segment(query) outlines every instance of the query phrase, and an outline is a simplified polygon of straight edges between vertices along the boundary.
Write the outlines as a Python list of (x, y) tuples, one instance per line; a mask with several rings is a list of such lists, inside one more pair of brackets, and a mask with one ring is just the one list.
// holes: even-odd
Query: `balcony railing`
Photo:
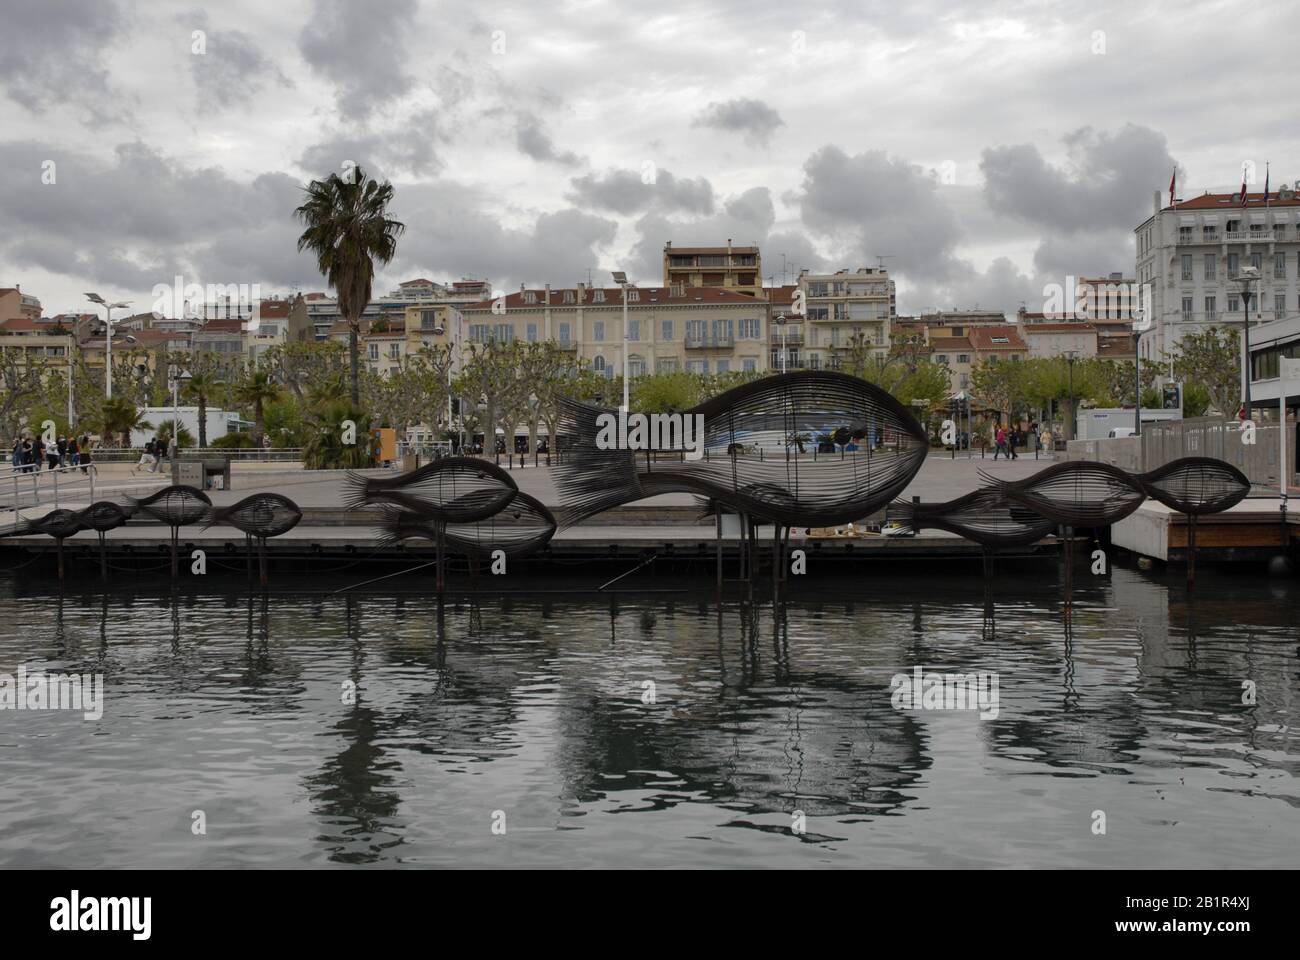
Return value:
[(559, 349), (567, 351), (574, 351), (578, 349), (578, 341), (570, 339), (553, 341)]
[[(787, 329), (784, 334), (784, 342), (791, 345), (800, 344), (804, 341), (805, 335), (801, 329)], [(770, 342), (774, 343), (778, 343), (782, 341), (782, 335), (780, 325), (772, 324), (770, 327)]]
[(717, 349), (734, 347), (735, 339), (734, 335), (727, 334), (725, 335), (695, 336), (687, 336), (684, 341), (686, 349)]

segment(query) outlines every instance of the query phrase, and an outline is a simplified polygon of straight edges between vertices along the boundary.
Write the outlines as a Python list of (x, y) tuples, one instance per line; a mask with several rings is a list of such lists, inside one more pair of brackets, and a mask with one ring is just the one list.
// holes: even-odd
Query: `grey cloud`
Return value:
[[(286, 174), (265, 174), (246, 184), (233, 180), (219, 170), (189, 168), (141, 144), (119, 145), (108, 163), (98, 155), (55, 151), (31, 142), (0, 143), (0, 167), (22, 174), (0, 179), (0, 220), (12, 227), (0, 236), (0, 262), (20, 267), (34, 267), (84, 280), (137, 291), (137, 300), (144, 298), (155, 283), (169, 282), (178, 271), (199, 282), (262, 282), (284, 284), (307, 279), (316, 271), (310, 259), (295, 252), (299, 226), (292, 218), (292, 209), (301, 202), (301, 183)], [(41, 161), (54, 159), (58, 178), (52, 186), (40, 183)]]
[(431, 110), (413, 116), (398, 132), (381, 132), (364, 130), (349, 134), (337, 133), (307, 148), (299, 158), (298, 164), (310, 179), (321, 179), (332, 173), (341, 173), (345, 160), (357, 164), (378, 179), (392, 179), (399, 171), (417, 175), (436, 174), (442, 170), (443, 162), (436, 144), (444, 139), (436, 114)]
[(835, 146), (825, 146), (813, 154), (804, 164), (804, 180), (799, 200), (805, 225), (831, 238), (859, 264), (875, 264), (877, 255), (895, 257), (886, 263), (916, 283), (942, 281), (954, 272), (958, 264), (953, 252), (962, 235), (959, 223), (951, 208), (940, 198), (935, 180), (915, 164), (889, 157), (884, 151), (868, 151), (852, 156)]
[(491, 280), (495, 286), (508, 289), (519, 284), (570, 283), (586, 279), (588, 269), (598, 269), (602, 251), (616, 239), (617, 222), (570, 208), (538, 215), (525, 226), (506, 226), (487, 207), (487, 198), (464, 183), (441, 181), (397, 190), (398, 217), (409, 225), (400, 245), (392, 273), (393, 277), (414, 275), (469, 276)]
[(651, 208), (662, 213), (681, 211), (710, 215), (714, 209), (713, 188), (706, 178), (680, 178), (666, 170), (658, 170), (648, 167), (645, 173), (623, 169), (611, 169), (602, 174), (589, 174), (570, 180), (573, 189), (566, 196), (572, 202), (625, 215), (629, 215)]
[(554, 163), (564, 166), (579, 166), (583, 159), (573, 152), (557, 150), (550, 136), (543, 128), (538, 120), (530, 115), (521, 115), (516, 126), (516, 145), (520, 151), (538, 161)]
[(367, 4), (341, 0), (314, 0), (308, 22), (299, 38), (299, 50), (310, 67), (339, 88), (339, 112), (347, 119), (361, 119), (409, 91), (414, 81), (405, 71), (407, 53), (406, 44), (417, 10), (415, 0), (393, 0), (380, 10)]
[(1149, 209), (1152, 186), (1167, 183), (1175, 163), (1163, 135), (1146, 127), (1128, 124), (1114, 134), (1083, 128), (1063, 137), (1070, 159), (1068, 169), (1050, 165), (1034, 145), (1027, 144), (984, 149), (981, 162), (988, 202), (994, 211), (1060, 232), (1132, 228)]
[(770, 192), (764, 187), (755, 187), (725, 201), (721, 209), (711, 216), (687, 220), (671, 219), (657, 211), (646, 214), (636, 222), (638, 240), (633, 249), (631, 260), (624, 268), (637, 279), (662, 281), (662, 254), (664, 243), (670, 241), (679, 246), (702, 245), (723, 245), (729, 237), (737, 245), (749, 245), (764, 240), (776, 219)]
[(244, 31), (212, 29), (206, 12), (199, 11), (177, 19), (205, 31), (205, 53), (189, 55), (190, 68), (197, 90), (200, 109), (208, 110), (219, 109), (247, 103), (271, 82), (292, 86), (289, 80), (272, 60), (264, 54), (254, 39)]
[(104, 58), (125, 26), (119, 6), (111, 0), (87, 4), (78, 0), (43, 0), (33, 2), (5, 2), (0, 18), (0, 88), (10, 99), (34, 113), (42, 113), (56, 105), (72, 102), (86, 112), (91, 123), (105, 122), (123, 113), (119, 102), (113, 98)]
[(769, 144), (774, 133), (784, 122), (777, 111), (760, 100), (749, 98), (739, 98), (723, 102), (712, 102), (692, 121), (692, 127), (709, 127), (734, 132), (743, 132), (746, 142), (763, 147)]

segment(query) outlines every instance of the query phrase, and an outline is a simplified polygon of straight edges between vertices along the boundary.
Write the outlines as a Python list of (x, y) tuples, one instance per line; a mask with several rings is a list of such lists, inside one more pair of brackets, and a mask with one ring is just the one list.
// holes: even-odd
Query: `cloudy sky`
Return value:
[(800, 268), (849, 269), (883, 262), (899, 278), (899, 312), (952, 307), (1041, 305), (1044, 282), (1133, 268), (1133, 233), (1177, 164), (1182, 197), (1239, 186), (1243, 161), (1272, 162), (1272, 185), (1300, 179), (1300, 129), (1294, 51), (1278, 39), (1290, 5), (1213, 2), (839, 2), (574, 0), (545, 3), (289, 0), (202, 5), (124, 0), (0, 0), (0, 286), (17, 284), (42, 299), (47, 314), (83, 309), (88, 289), (147, 308), (156, 283), (260, 283), (264, 293), (325, 289), (311, 260), (297, 253), (294, 210), (304, 183), (353, 163), (396, 184), (393, 215), (408, 226), (376, 292), (413, 277), (490, 279), (497, 288), (607, 280), (611, 268), (658, 283), (663, 243), (760, 243), (766, 275), (777, 283)]

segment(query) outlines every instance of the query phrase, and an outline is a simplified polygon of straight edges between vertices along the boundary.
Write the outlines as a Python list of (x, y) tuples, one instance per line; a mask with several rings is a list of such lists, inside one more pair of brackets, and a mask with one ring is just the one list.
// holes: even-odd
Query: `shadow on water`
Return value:
[[(309, 846), (269, 861), (352, 864), (439, 861), (453, 846), (491, 862), (488, 830), (447, 826), (449, 814), (510, 808), (541, 831), (526, 843), (540, 863), (565, 861), (564, 829), (594, 830), (617, 849), (601, 818), (655, 825), (673, 838), (712, 837), (708, 860), (723, 837), (785, 838), (863, 863), (862, 830), (919, 816), (928, 833), (910, 835), (913, 846), (940, 858), (945, 836), (926, 811), (963, 783), (979, 788), (971, 804), (1023, 803), (1025, 777), (1060, 795), (1071, 782), (1096, 781), (1139, 804), (1195, 778), (1202, 796), (1232, 794), (1238, 804), (1225, 819), (1261, 814), (1260, 803), (1298, 807), (1289, 739), (1300, 686), (1296, 640), (1295, 585), (1204, 571), (1195, 592), (1124, 569), (1094, 579), (1077, 573), (1068, 613), (1056, 583), (1008, 563), (987, 578), (878, 572), (803, 586), (783, 602), (726, 600), (693, 594), (458, 596), (360, 591), (332, 596), (278, 576), (271, 592), (203, 593), (184, 584), (159, 590), (58, 589), (17, 578), (0, 579), (0, 611), (6, 622), (42, 625), (0, 641), (0, 666), (104, 673), (111, 703), (99, 734), (113, 738), (114, 762), (168, 767), (164, 795), (193, 775), (240, 790), (272, 789), (249, 828), (253, 835), (301, 834), (301, 793), (315, 827)], [(915, 669), (998, 676), (1001, 704), (993, 719), (894, 708), (890, 678)], [(257, 728), (227, 746), (234, 757), (190, 757), (176, 744), (183, 730), (252, 720)], [(83, 730), (69, 728), (43, 740), (51, 763), (81, 763), (93, 800), (95, 756)], [(959, 780), (960, 759), (977, 756), (993, 783)], [(274, 789), (250, 780), (271, 755), (282, 756)], [(37, 765), (34, 795), (24, 801), (29, 822), (43, 788)], [(809, 818), (807, 832), (790, 831), (797, 812)], [(162, 815), (143, 797), (138, 816)], [(454, 836), (429, 833), (432, 820)]]

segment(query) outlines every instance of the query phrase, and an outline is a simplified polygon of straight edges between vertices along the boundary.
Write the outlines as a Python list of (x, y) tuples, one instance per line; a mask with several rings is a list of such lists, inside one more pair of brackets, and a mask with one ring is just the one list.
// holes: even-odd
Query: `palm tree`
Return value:
[(134, 429), (145, 430), (152, 430), (152, 424), (145, 420), (138, 409), (129, 397), (120, 394), (112, 398), (104, 399), (101, 411), (102, 432), (106, 438), (121, 434), (121, 446), (126, 447), (130, 446), (130, 434)]
[(265, 417), (264, 410), (265, 404), (277, 399), (280, 390), (266, 369), (252, 368), (246, 372), (244, 376), (234, 387), (233, 398), (242, 405), (253, 407), (255, 424), (255, 441), (258, 448), (262, 446), (265, 433)]
[(358, 165), (341, 178), (336, 172), (324, 180), (313, 180), (306, 188), (307, 201), (294, 211), (306, 228), (298, 240), (298, 251), (309, 249), (317, 258), (319, 270), (336, 292), (339, 309), (349, 325), (349, 351), (352, 405), (359, 405), (359, 373), (358, 340), (360, 319), (371, 298), (375, 260), (385, 265), (394, 258), (397, 238), (404, 232), (404, 224), (389, 218), (386, 209), (395, 192), (390, 182), (370, 180)]
[(219, 382), (215, 371), (196, 370), (191, 376), (184, 389), (188, 397), (192, 397), (196, 400), (198, 411), (198, 424), (199, 448), (207, 448), (206, 416), (208, 400), (217, 388)]

